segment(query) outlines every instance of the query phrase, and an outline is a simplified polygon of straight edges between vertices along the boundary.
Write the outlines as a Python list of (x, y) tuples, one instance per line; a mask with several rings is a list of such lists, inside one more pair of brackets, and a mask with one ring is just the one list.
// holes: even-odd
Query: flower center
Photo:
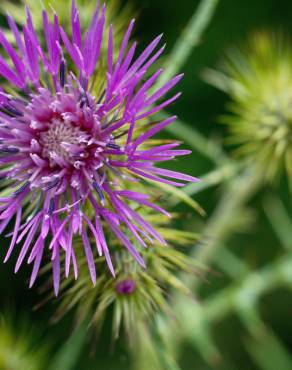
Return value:
[(42, 147), (42, 156), (49, 159), (51, 166), (60, 165), (60, 161), (64, 161), (69, 164), (73, 164), (76, 160), (76, 156), (83, 151), (83, 157), (85, 157), (84, 149), (88, 140), (88, 135), (78, 127), (68, 121), (64, 121), (60, 119), (53, 119), (49, 126), (48, 130), (40, 133), (40, 139), (39, 141)]

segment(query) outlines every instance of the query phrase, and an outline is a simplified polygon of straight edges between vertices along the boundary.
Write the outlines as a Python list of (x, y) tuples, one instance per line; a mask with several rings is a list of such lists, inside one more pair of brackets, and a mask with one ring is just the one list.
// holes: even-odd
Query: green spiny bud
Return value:
[(223, 122), (228, 124), (230, 131), (229, 142), (237, 146), (236, 153), (242, 157), (259, 164), (259, 170), (263, 172), (263, 177), (267, 180), (272, 180), (280, 174), (281, 170), (285, 167), (291, 183), (292, 176), (292, 49), (290, 44), (282, 37), (264, 33), (258, 33), (253, 36), (246, 47), (232, 49), (223, 63), (222, 71), (206, 71), (206, 79), (214, 85), (228, 93), (231, 98), (228, 108), (231, 114), (223, 118)]
[[(113, 255), (113, 262), (116, 268), (116, 279), (112, 278), (107, 270), (103, 269), (102, 257), (96, 257), (96, 262), (98, 278), (95, 287), (92, 286), (86, 265), (86, 259), (79, 267), (79, 277), (77, 283), (71, 275), (61, 286), (62, 299), (55, 317), (56, 321), (72, 308), (76, 309), (77, 322), (81, 323), (88, 317), (92, 318), (93, 327), (100, 327), (110, 307), (113, 307), (113, 337), (117, 338), (123, 325), (127, 337), (132, 341), (136, 335), (137, 322), (143, 325), (152, 322), (157, 312), (172, 313), (168, 303), (167, 295), (172, 289), (180, 291), (185, 294), (191, 295), (190, 291), (177, 276), (180, 271), (195, 275), (199, 270), (197, 264), (188, 256), (172, 246), (164, 246), (157, 243), (152, 247), (140, 251), (147, 266), (146, 270), (137, 264), (121, 247), (118, 241), (112, 238), (110, 246), (117, 250)], [(198, 237), (192, 233), (172, 229), (167, 218), (157, 218), (151, 213), (145, 211), (144, 218), (155, 224), (167, 241), (181, 246), (194, 242)]]

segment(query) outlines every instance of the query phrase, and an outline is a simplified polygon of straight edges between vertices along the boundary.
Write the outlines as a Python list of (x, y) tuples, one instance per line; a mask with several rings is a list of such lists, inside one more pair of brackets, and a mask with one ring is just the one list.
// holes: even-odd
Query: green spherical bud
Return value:
[(292, 46), (282, 37), (264, 33), (258, 33), (251, 38), (245, 47), (231, 49), (223, 64), (221, 71), (208, 71), (206, 74), (207, 80), (229, 94), (231, 99), (228, 105), (229, 114), (221, 120), (229, 126), (228, 142), (236, 146), (236, 154), (250, 162), (259, 164), (259, 170), (263, 172), (263, 177), (267, 180), (272, 180), (280, 174), (285, 167), (291, 182), (292, 178)]

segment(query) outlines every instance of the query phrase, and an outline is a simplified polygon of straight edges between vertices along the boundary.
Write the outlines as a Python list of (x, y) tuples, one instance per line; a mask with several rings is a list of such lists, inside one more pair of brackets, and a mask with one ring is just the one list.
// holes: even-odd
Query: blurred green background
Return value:
[[(188, 338), (183, 344), (178, 363), (182, 370), (292, 370), (292, 298), (291, 285), (283, 283), (278, 275), (273, 279), (279, 259), (287, 260), (292, 247), (292, 227), (280, 225), (280, 230), (275, 226), (281, 215), (286, 222), (292, 214), (290, 196), (284, 175), (279, 184), (267, 186), (247, 197), (240, 211), (241, 217), (226, 238), (222, 238), (223, 248), (215, 246), (207, 263), (212, 269), (206, 280), (196, 284), (196, 294), (203, 305), (202, 312), (189, 306), (190, 320), (196, 323)], [(184, 92), (179, 101), (170, 107), (190, 129), (194, 128), (207, 138), (214, 139), (217, 144), (223, 143), (226, 132), (225, 127), (217, 123), (219, 116), (226, 112), (225, 107), (229, 97), (203, 82), (200, 72), (207, 67), (215, 67), (229, 47), (244, 42), (252, 32), (259, 30), (279, 30), (290, 36), (292, 28), (292, 1), (285, 0), (221, 0), (213, 18), (199, 45), (194, 50), (182, 70), (186, 74), (179, 88)], [(33, 336), (32, 345), (33, 351), (43, 344), (48, 345), (49, 353), (55, 354), (60, 347), (66, 343), (72, 331), (72, 318), (69, 314), (60, 323), (48, 327), (48, 323), (54, 311), (56, 303), (52, 302), (36, 310), (32, 310), (40, 299), (38, 289), (28, 290), (27, 285), (28, 269), (23, 268), (16, 277), (12, 272), (15, 261), (11, 259), (9, 263), (1, 266), (0, 275), (1, 311), (12, 311), (16, 322), (24, 313), (33, 327), (37, 328), (38, 336)], [(192, 0), (170, 1), (164, 0), (132, 0), (138, 14), (136, 33), (141, 45), (145, 45), (157, 34), (164, 32), (168, 53), (184, 29), (200, 1)], [(110, 323), (109, 318), (99, 337), (85, 342), (79, 355), (77, 351), (79, 337), (69, 344), (68, 358), (59, 361), (69, 362), (76, 355), (78, 361), (70, 370), (87, 370), (100, 369), (117, 370), (130, 369), (132, 364), (126, 343), (121, 339), (113, 347), (111, 342)], [(195, 223), (197, 231), (204, 231), (223, 196), (228, 199), (229, 185), (224, 183), (196, 194), (195, 198), (208, 213), (205, 219), (190, 215), (186, 221), (178, 223), (177, 227), (193, 229)], [(179, 169), (200, 177), (213, 170), (215, 165), (201, 153), (194, 151), (193, 155), (179, 161)], [(254, 307), (248, 307), (255, 291), (266, 283)], [(235, 307), (231, 297), (237, 294), (241, 305)], [(200, 329), (204, 319), (208, 321), (208, 330)], [(2, 238), (1, 259), (5, 252), (6, 243)], [(51, 369), (67, 370), (57, 362)], [(190, 212), (186, 207), (178, 206), (184, 212)], [(282, 202), (287, 213), (283, 215)], [(157, 370), (149, 365), (148, 370)]]

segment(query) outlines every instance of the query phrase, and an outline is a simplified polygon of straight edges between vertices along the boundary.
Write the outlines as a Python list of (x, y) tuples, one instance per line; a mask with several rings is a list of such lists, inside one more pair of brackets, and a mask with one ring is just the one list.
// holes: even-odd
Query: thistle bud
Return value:
[[(179, 272), (184, 272), (195, 275), (199, 270), (195, 262), (185, 254), (170, 245), (166, 246), (156, 243), (153, 247), (139, 250), (148, 269), (145, 269), (130, 258), (127, 252), (123, 251), (119, 245), (119, 241), (111, 238), (111, 247), (116, 251), (113, 255), (113, 262), (116, 267), (116, 276), (114, 280), (109, 272), (103, 268), (103, 257), (97, 257), (95, 261), (97, 268), (98, 277), (95, 287), (92, 286), (86, 266), (86, 257), (78, 256), (79, 260), (84, 262), (80, 264), (78, 283), (75, 282), (73, 274), (68, 277), (67, 281), (62, 282), (61, 289), (61, 300), (54, 319), (58, 320), (71, 309), (75, 309), (76, 321), (81, 323), (89, 317), (92, 323), (92, 329), (100, 327), (104, 320), (105, 315), (112, 311), (113, 337), (118, 338), (122, 326), (128, 340), (132, 342), (136, 339), (138, 325), (149, 326), (157, 312), (163, 312), (169, 315), (172, 314), (167, 297), (170, 290), (178, 290), (185, 294), (191, 295), (190, 291), (178, 277)], [(169, 243), (171, 242), (181, 246), (195, 241), (195, 236), (191, 233), (172, 229), (169, 223), (170, 221), (144, 211), (145, 220), (152, 220), (157, 228)]]
[(235, 48), (230, 51), (223, 64), (222, 71), (207, 71), (205, 75), (207, 80), (229, 94), (231, 101), (228, 106), (230, 114), (221, 119), (229, 126), (229, 136), (228, 141), (236, 146), (236, 154), (243, 158), (247, 159), (252, 163), (257, 163), (265, 180), (274, 180), (285, 167), (291, 183), (292, 179), (292, 79), (292, 52), (291, 45), (282, 37), (264, 33), (257, 33), (249, 41), (247, 47)]

